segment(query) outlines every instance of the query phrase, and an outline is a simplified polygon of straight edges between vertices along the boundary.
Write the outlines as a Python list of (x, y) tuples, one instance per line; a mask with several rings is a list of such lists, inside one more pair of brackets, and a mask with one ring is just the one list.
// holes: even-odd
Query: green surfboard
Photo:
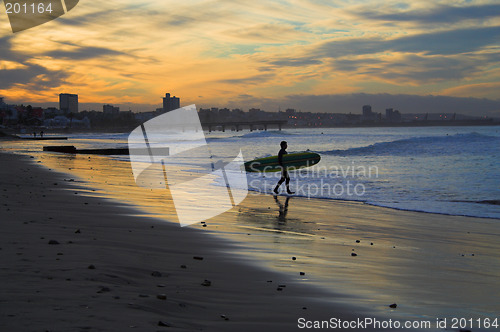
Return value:
[[(310, 152), (299, 152), (297, 153), (293, 153), (287, 154), (283, 156), (283, 163), (285, 167), (289, 170), (299, 169), (312, 166), (318, 163), (321, 158), (319, 154)], [(261, 158), (246, 162), (244, 165), (247, 172), (274, 172), (281, 171), (281, 168), (278, 163), (278, 156), (273, 156), (269, 157)]]

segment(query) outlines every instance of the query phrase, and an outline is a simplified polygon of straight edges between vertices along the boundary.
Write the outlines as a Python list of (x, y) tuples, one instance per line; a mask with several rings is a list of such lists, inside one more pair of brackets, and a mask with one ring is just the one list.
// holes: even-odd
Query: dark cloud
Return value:
[[(358, 72), (361, 70), (366, 70), (367, 67), (371, 67), (383, 65), (387, 65), (387, 62), (378, 59), (366, 58), (361, 59), (332, 59), (332, 65), (335, 70), (345, 72)], [(360, 73), (366, 73), (365, 71)]]
[(60, 86), (69, 75), (66, 72), (50, 70), (37, 64), (25, 64), (25, 68), (6, 70), (0, 70), (0, 89), (8, 89), (16, 85), (25, 85), (27, 89), (37, 91), (49, 88)]
[(387, 61), (369, 58), (363, 59), (346, 59), (332, 60), (332, 66), (335, 71), (348, 72), (353, 74), (368, 75), (378, 78), (399, 81), (407, 81), (423, 83), (429, 83), (446, 80), (457, 80), (462, 79), (481, 71), (487, 57), (480, 56), (474, 57), (457, 57), (435, 56), (430, 57), (410, 54)]
[(500, 16), (500, 4), (495, 4), (491, 5), (471, 6), (460, 7), (441, 5), (423, 10), (417, 10), (392, 13), (382, 13), (378, 11), (367, 10), (365, 11), (355, 13), (356, 15), (366, 19), (388, 21), (405, 22), (414, 21), (423, 24), (434, 24), (432, 23), (445, 24), (449, 23), (453, 24), (463, 20), (473, 19), (484, 20), (491, 17)]
[[(284, 110), (290, 108), (306, 112), (321, 112), (361, 114), (363, 105), (371, 105), (374, 112), (385, 112), (385, 108), (393, 108), (405, 113), (435, 113), (448, 112), (476, 116), (490, 116), (500, 118), (500, 100), (427, 95), (425, 96), (402, 94), (376, 94), (354, 93), (352, 94), (325, 94), (321, 95), (305, 94), (298, 94), (290, 95), (280, 98), (250, 96), (246, 98), (240, 98), (220, 107), (240, 108), (247, 109), (254, 107), (270, 111)], [(211, 105), (204, 105), (204, 107), (211, 107)]]
[(13, 38), (13, 34), (8, 36), (0, 37), (0, 49), (1, 51), (0, 56), (0, 60), (5, 60), (19, 62), (25, 60), (27, 57), (23, 54), (12, 50), (12, 46), (11, 39)]
[(127, 55), (125, 53), (106, 48), (98, 47), (93, 47), (81, 46), (76, 49), (68, 51), (64, 50), (58, 50), (47, 52), (45, 55), (52, 57), (61, 59), (61, 58), (73, 60), (83, 60), (105, 56)]
[(477, 51), (487, 46), (500, 44), (500, 26), (498, 27), (492, 27), (465, 29), (441, 32), (398, 38), (398, 39), (386, 42), (388, 49), (401, 52), (423, 52), (434, 55), (439, 54), (447, 55), (454, 54), (459, 54)]
[(12, 36), (0, 37), (0, 48), (2, 51), (0, 56), (0, 60), (12, 61), (18, 65), (16, 69), (0, 69), (0, 89), (8, 89), (16, 85), (23, 85), (27, 88), (36, 91), (58, 86), (62, 84), (69, 75), (66, 72), (51, 70), (40, 65), (31, 63), (27, 60), (31, 59), (23, 54), (12, 50), (12, 46), (11, 42)]
[(460, 54), (477, 51), (487, 46), (500, 44), (500, 27), (485, 27), (483, 28), (475, 28), (455, 30), (440, 32), (426, 33), (410, 36), (401, 37), (393, 39), (373, 38), (355, 38), (343, 40), (334, 40), (323, 43), (311, 52), (311, 56), (319, 58), (337, 58), (346, 56), (375, 54), (383, 52), (394, 52), (423, 53), (431, 55), (445, 55)]
[(79, 14), (78, 16), (68, 15), (59, 17), (57, 20), (58, 23), (65, 26), (79, 26), (79, 27), (99, 24), (103, 22), (107, 22), (114, 19), (114, 14), (112, 10), (107, 9), (105, 10), (101, 10), (86, 14)]
[(269, 61), (270, 64), (281, 67), (299, 67), (304, 66), (321, 64), (323, 62), (321, 61), (316, 59), (308, 58), (288, 58), (284, 59), (274, 60)]
[(191, 17), (178, 15), (171, 15), (171, 16), (167, 18), (164, 22), (165, 25), (169, 26), (180, 27), (184, 27), (194, 25), (197, 21), (197, 20)]
[[(479, 53), (478, 51), (489, 46), (500, 45), (500, 27), (485, 27), (421, 34), (390, 39), (376, 38), (353, 38), (341, 40), (333, 40), (311, 47), (302, 56), (288, 55), (270, 60), (262, 59), (263, 66), (258, 70), (262, 72), (280, 67), (295, 67), (325, 64), (335, 71), (371, 76), (375, 81), (380, 79), (400, 83), (416, 83), (423, 84), (441, 82), (448, 80), (457, 81), (483, 72), (490, 65), (499, 61), (500, 53)], [(394, 52), (401, 53), (393, 57)]]
[(229, 79), (219, 80), (216, 82), (221, 83), (222, 83), (238, 85), (249, 85), (262, 83), (267, 81), (273, 77), (274, 77), (274, 74), (259, 74), (261, 75), (256, 75), (243, 78)]
[(383, 112), (387, 108), (399, 109), (402, 113), (421, 113), (454, 112), (463, 114), (476, 115), (500, 116), (500, 100), (496, 100), (473, 98), (464, 98), (444, 96), (434, 96), (432, 95), (424, 96), (400, 94), (396, 95), (390, 94), (371, 94), (357, 93), (359, 94), (329, 95), (291, 95), (286, 97), (282, 100), (276, 100), (274, 103), (287, 107), (315, 112), (361, 113), (363, 105), (370, 104), (375, 112)]

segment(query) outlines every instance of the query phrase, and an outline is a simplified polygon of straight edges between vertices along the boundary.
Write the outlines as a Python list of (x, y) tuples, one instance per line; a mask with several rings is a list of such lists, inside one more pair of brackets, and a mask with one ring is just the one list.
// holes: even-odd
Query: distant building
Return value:
[(221, 108), (223, 109), (219, 109), (219, 117), (223, 120), (228, 120), (231, 116), (231, 111), (227, 108)]
[(381, 120), (381, 113), (372, 112), (372, 108), (371, 105), (364, 105), (362, 109), (363, 112), (362, 117), (362, 121), (370, 122), (379, 121)]
[(180, 100), (179, 98), (174, 96), (172, 97), (170, 97), (170, 93), (166, 93), (165, 97), (163, 99), (163, 112), (167, 112), (180, 108)]
[(3, 110), (8, 108), (8, 106), (4, 101), (4, 97), (0, 97), (0, 110)]
[(392, 108), (388, 108), (387, 110), (386, 108), (386, 115), (385, 117), (387, 122), (400, 122), (402, 121), (402, 117), (400, 112), (397, 110), (394, 111)]
[(371, 105), (365, 105), (362, 107), (363, 117), (368, 118), (370, 118), (372, 115), (372, 109)]
[(70, 94), (64, 93), (59, 95), (59, 107), (61, 111), (68, 113), (78, 113), (78, 95), (76, 94)]
[(157, 116), (156, 112), (143, 112), (141, 113), (136, 113), (134, 114), (134, 118), (138, 121), (142, 123), (147, 121)]
[(235, 120), (244, 120), (246, 118), (246, 114), (243, 110), (236, 108), (238, 109), (232, 109), (232, 118)]
[(252, 108), (248, 110), (249, 118), (249, 119), (253, 121), (259, 120), (263, 120), (266, 114), (265, 111), (262, 110), (258, 108)]
[(103, 113), (106, 114), (114, 115), (118, 115), (120, 111), (119, 107), (114, 107), (113, 105), (105, 104), (107, 105), (103, 105)]

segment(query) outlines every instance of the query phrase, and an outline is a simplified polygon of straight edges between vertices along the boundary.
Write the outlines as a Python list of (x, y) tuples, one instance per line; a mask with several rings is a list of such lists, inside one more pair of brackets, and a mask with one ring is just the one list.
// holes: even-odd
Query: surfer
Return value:
[(282, 183), (284, 182), (286, 183), (287, 193), (289, 194), (293, 194), (295, 193), (291, 191), (289, 187), (290, 178), (287, 171), (286, 167), (283, 164), (283, 156), (287, 153), (286, 148), (287, 150), (287, 142), (283, 140), (280, 144), (281, 148), (278, 154), (278, 162), (282, 170), (281, 177), (274, 190), (274, 194), (278, 194), (278, 190)]

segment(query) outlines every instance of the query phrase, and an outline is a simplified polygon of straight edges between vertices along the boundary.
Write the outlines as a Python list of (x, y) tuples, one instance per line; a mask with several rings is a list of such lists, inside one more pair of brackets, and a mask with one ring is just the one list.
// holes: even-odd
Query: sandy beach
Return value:
[(144, 217), (130, 216), (138, 212), (114, 201), (80, 195), (78, 188), (64, 181), (64, 176), (53, 173), (36, 165), (27, 157), (1, 153), (1, 228), (2, 294), (0, 305), (2, 331), (122, 331), (127, 330), (150, 331), (160, 330), (213, 331), (287, 331), (296, 329), (298, 317), (328, 319), (332, 316), (345, 318), (354, 317), (361, 312), (348, 306), (340, 307), (328, 304), (330, 294), (326, 295), (318, 289), (300, 286), (297, 281), (280, 274), (258, 269), (246, 264), (242, 259), (228, 253), (232, 249), (223, 242), (217, 242), (198, 231)]
[[(381, 320), (430, 321), (431, 326), (404, 330), (461, 330), (451, 326), (451, 318), (493, 319), (500, 311), (498, 279), (500, 272), (497, 220), (490, 220), (401, 211), (351, 202), (335, 202), (316, 199), (294, 198), (285, 203), (284, 198), (258, 194), (249, 195), (241, 205), (207, 222), (208, 226), (180, 227), (175, 223), (153, 218), (117, 200), (103, 198), (67, 175), (48, 170), (30, 157), (1, 153), (1, 221), (2, 296), (0, 302), (0, 324), (3, 331), (156, 331), (169, 330), (202, 331), (281, 331), (303, 330), (297, 321), (325, 321), (334, 318), (346, 321), (376, 317)], [(218, 229), (230, 221), (237, 221), (233, 226), (225, 226), (225, 232), (236, 234), (228, 240), (217, 236)], [(308, 257), (306, 247), (313, 247), (325, 256)], [(444, 318), (448, 319), (446, 328), (438, 328), (436, 322)], [(364, 325), (360, 330), (386, 330)], [(336, 236), (323, 236), (323, 229)], [(493, 331), (476, 326), (473, 330)], [(328, 274), (328, 281), (318, 276)]]

